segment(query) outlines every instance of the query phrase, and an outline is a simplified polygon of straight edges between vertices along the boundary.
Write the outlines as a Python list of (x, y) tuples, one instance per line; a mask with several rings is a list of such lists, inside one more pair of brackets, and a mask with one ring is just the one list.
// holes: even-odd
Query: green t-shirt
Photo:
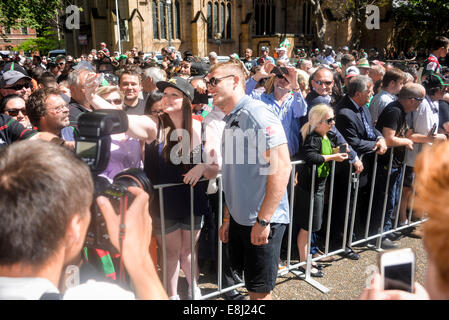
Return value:
[[(321, 153), (323, 155), (329, 155), (333, 154), (331, 143), (327, 135), (325, 135), (322, 140), (322, 144)], [(318, 177), (321, 178), (325, 178), (329, 175), (330, 171), (330, 164), (329, 162), (325, 162), (319, 166), (317, 170), (318, 170)]]

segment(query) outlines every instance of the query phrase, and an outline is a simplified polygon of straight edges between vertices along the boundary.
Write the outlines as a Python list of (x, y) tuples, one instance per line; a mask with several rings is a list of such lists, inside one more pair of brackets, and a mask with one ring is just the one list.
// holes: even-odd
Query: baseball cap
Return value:
[(445, 86), (449, 86), (449, 82), (448, 84), (447, 81), (441, 74), (437, 74), (433, 73), (435, 74), (430, 74), (427, 78), (423, 83), (423, 85), (427, 88), (435, 88), (439, 87), (441, 88)]
[(174, 77), (166, 81), (160, 81), (156, 83), (157, 88), (162, 92), (168, 87), (171, 87), (179, 90), (185, 94), (190, 100), (190, 102), (192, 102), (194, 97), (194, 89), (192, 85), (185, 79), (180, 77)]
[(365, 58), (363, 58), (358, 61), (357, 66), (359, 68), (370, 68), (370, 65), (367, 59)]
[(287, 51), (287, 48), (283, 47), (280, 47), (275, 50), (279, 51)]
[(345, 72), (345, 78), (349, 78), (351, 77), (360, 75), (360, 71), (357, 67), (353, 66), (351, 66), (347, 68)]
[(12, 85), (18, 81), (24, 78), (30, 81), (32, 77), (27, 76), (22, 73), (18, 71), (12, 70), (11, 70), (4, 72), (0, 77), (0, 88), (4, 88), (4, 87)]

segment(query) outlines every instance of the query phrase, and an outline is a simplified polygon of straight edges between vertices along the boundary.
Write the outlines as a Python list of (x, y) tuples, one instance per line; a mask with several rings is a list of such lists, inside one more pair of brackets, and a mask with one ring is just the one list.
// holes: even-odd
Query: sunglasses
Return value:
[(425, 99), (424, 98), (416, 97), (412, 97), (409, 99), (413, 99), (417, 101), (421, 102)]
[(331, 117), (333, 118), (326, 119), (321, 121), (324, 122), (325, 122), (329, 125), (333, 122), (335, 122), (335, 117)]
[(217, 86), (219, 82), (226, 78), (230, 77), (234, 77), (234, 75), (229, 75), (219, 78), (217, 78), (213, 77), (209, 79), (209, 81), (205, 79), (204, 80), (206, 83), (206, 85), (209, 85), (213, 87)]
[(320, 81), (312, 80), (319, 85), (321, 85), (326, 84), (324, 85), (329, 86), (334, 82), (332, 81)]
[(122, 104), (122, 100), (119, 98), (115, 99), (104, 99), (111, 104), (116, 105), (120, 105)]
[(5, 88), (6, 89), (8, 89), (18, 91), (23, 90), (21, 89), (25, 88), (27, 89), (31, 87), (31, 85), (28, 81), (28, 83), (22, 84), (20, 84), (13, 86)]
[(24, 115), (28, 114), (26, 113), (26, 109), (24, 108), (20, 109), (13, 109), (5, 110), (9, 116), (13, 117), (18, 116), (19, 112), (22, 112), (23, 116)]

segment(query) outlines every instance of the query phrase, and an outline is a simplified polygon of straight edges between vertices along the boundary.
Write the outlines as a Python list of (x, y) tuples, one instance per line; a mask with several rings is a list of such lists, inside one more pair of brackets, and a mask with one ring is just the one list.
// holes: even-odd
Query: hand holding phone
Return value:
[(339, 146), (339, 152), (342, 153), (347, 153), (347, 145), (345, 144), (343, 144)]
[(380, 267), (382, 282), (382, 286), (384, 290), (401, 290), (413, 293), (414, 291), (415, 258), (413, 251), (409, 247), (404, 249), (395, 250), (384, 252), (380, 257)]

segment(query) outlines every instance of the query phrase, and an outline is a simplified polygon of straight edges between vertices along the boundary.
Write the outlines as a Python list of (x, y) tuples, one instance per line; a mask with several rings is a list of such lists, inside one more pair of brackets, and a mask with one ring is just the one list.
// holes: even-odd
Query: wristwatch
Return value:
[(259, 219), (257, 216), (256, 220), (258, 224), (259, 223), (262, 227), (265, 227), (269, 225), (271, 223), (268, 221), (263, 219)]

